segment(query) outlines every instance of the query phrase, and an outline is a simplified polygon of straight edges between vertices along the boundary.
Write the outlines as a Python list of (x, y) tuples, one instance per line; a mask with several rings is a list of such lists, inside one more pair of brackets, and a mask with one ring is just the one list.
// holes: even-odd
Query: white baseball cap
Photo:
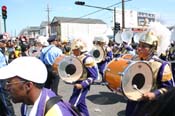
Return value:
[(4, 67), (0, 68), (0, 79), (6, 79), (11, 78), (15, 76), (18, 76), (23, 79), (37, 83), (41, 83), (39, 84), (45, 83), (45, 82), (47, 78), (47, 70), (45, 66), (42, 61), (38, 59), (35, 57), (23, 56), (25, 57), (21, 57), (17, 58), (11, 62), (11, 63)]

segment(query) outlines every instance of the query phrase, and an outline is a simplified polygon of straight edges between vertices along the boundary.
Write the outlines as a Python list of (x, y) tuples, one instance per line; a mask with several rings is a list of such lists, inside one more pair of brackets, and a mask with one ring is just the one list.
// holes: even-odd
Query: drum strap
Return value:
[(49, 110), (50, 109), (56, 104), (61, 101), (63, 103), (64, 107), (68, 107), (66, 108), (71, 112), (73, 116), (82, 116), (80, 112), (77, 108), (77, 107), (74, 106), (69, 103), (64, 102), (61, 98), (60, 96), (54, 96), (56, 97), (51, 97), (46, 103), (45, 110), (44, 114), (46, 114)]
[[(43, 58), (45, 58), (45, 56), (48, 52), (53, 46), (52, 46), (44, 53)], [(43, 61), (44, 63), (45, 65), (45, 61)]]
[(87, 54), (84, 55), (86, 56), (83, 60), (83, 64), (85, 64), (86, 59), (91, 56)]
[(161, 81), (163, 76), (163, 72), (166, 65), (167, 64), (169, 64), (167, 62), (163, 62), (160, 68), (159, 69), (157, 76), (157, 80), (158, 88), (161, 84)]

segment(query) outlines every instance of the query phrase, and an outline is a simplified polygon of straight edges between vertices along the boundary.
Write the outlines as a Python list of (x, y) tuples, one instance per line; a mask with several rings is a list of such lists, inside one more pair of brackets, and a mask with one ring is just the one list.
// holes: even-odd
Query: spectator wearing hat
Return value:
[[(6, 81), (4, 80), (0, 80), (0, 98), (2, 102), (2, 105), (3, 103), (5, 109), (2, 111), (0, 111), (0, 115), (13, 116), (15, 115), (14, 112), (13, 106), (10, 101), (9, 99), (9, 95), (7, 91), (5, 89), (5, 85)], [(5, 52), (6, 42), (4, 38), (3, 39), (3, 35), (0, 35), (0, 69), (8, 64), (7, 57), (6, 59)]]
[(31, 55), (36, 57), (39, 58), (40, 58), (41, 51), (43, 48), (48, 46), (49, 44), (47, 40), (48, 38), (43, 36), (40, 36), (36, 39), (34, 47), (34, 50), (31, 51)]
[(50, 36), (48, 40), (49, 44), (48, 46), (43, 48), (41, 51), (40, 58), (46, 66), (48, 71), (48, 75), (47, 80), (45, 84), (46, 89), (47, 88), (51, 88), (57, 95), (59, 80), (58, 73), (57, 75), (54, 71), (53, 73), (53, 69), (52, 66), (56, 58), (60, 56), (61, 54), (62, 56), (62, 50), (57, 46), (60, 46), (58, 37), (55, 35), (51, 35), (53, 36)]
[[(5, 79), (7, 80), (6, 84), (6, 88), (7, 90), (10, 94), (11, 98), (14, 103), (24, 103), (23, 107), (25, 104), (30, 105), (32, 105), (31, 111), (29, 112), (29, 116), (71, 116), (71, 112), (64, 104), (62, 100), (57, 102), (46, 112), (45, 110), (47, 102), (51, 97), (55, 97), (56, 95), (54, 92), (49, 89), (47, 89), (43, 87), (45, 82), (47, 78), (47, 70), (45, 66), (42, 62), (42, 61), (35, 57), (23, 56), (25, 57), (19, 57), (14, 60), (7, 66), (0, 69), (0, 79)], [(25, 115), (26, 111), (22, 109), (22, 115)]]

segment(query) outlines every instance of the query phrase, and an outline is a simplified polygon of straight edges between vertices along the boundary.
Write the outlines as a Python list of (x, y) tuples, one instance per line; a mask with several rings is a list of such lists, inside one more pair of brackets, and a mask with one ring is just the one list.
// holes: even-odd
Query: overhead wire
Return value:
[[(80, 17), (76, 18), (72, 20), (70, 20), (70, 22), (74, 22), (72, 21), (79, 20), (80, 19), (88, 16), (96, 13), (104, 10), (111, 7), (121, 4), (123, 2), (119, 2), (117, 3), (116, 3), (112, 5), (108, 6), (103, 9), (100, 9), (89, 13)], [(124, 2), (128, 2), (133, 0), (125, 0), (127, 1), (124, 1)]]

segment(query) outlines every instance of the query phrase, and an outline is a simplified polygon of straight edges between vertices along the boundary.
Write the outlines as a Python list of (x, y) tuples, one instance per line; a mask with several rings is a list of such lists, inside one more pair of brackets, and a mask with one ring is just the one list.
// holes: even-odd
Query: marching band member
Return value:
[(133, 48), (129, 45), (131, 44), (125, 41), (124, 40), (119, 49), (119, 53), (121, 56), (125, 54), (135, 54), (133, 52)]
[(105, 55), (101, 62), (97, 63), (99, 71), (99, 73), (100, 73), (102, 78), (102, 82), (105, 82), (104, 75), (104, 71), (107, 65), (113, 58), (113, 54), (112, 49), (108, 46), (109, 38), (106, 36), (96, 36), (94, 39), (95, 43), (94, 41), (95, 45), (98, 45), (103, 48), (103, 49), (105, 53)]
[(62, 43), (61, 49), (62, 47), (63, 54), (68, 55), (70, 55), (71, 49), (70, 43), (68, 39), (66, 38), (65, 38), (61, 40), (61, 45)]
[(88, 107), (87, 109), (85, 98), (86, 100), (86, 96), (90, 88), (90, 85), (97, 79), (98, 75), (98, 69), (95, 62), (93, 58), (90, 54), (88, 54), (87, 42), (85, 42), (85, 38), (79, 37), (76, 40), (75, 38), (71, 44), (71, 48), (74, 55), (81, 61), (83, 66), (85, 67), (85, 70), (87, 73), (86, 77), (87, 76), (85, 80), (79, 80), (75, 82), (72, 95), (70, 98), (69, 102), (73, 105), (78, 108), (78, 109), (83, 115), (84, 116), (89, 116)]
[[(169, 60), (171, 62), (171, 66), (172, 72), (175, 72), (175, 61), (174, 63), (175, 57), (175, 30), (174, 28), (171, 32), (171, 41), (172, 39), (170, 46), (169, 50), (168, 48), (168, 54), (167, 52), (168, 56), (167, 54), (168, 58), (168, 62)], [(173, 76), (175, 80), (175, 73), (173, 73)]]
[(170, 66), (167, 62), (160, 59), (159, 58), (160, 52), (161, 54), (164, 50), (165, 51), (169, 44), (170, 34), (169, 30), (159, 23), (155, 23), (157, 22), (150, 24), (150, 27), (149, 27), (147, 32), (140, 38), (139, 43), (137, 50), (138, 58), (134, 59), (136, 60), (147, 61), (151, 68), (153, 72), (153, 86), (151, 91), (149, 92), (143, 93), (143, 94), (142, 98), (138, 101), (134, 101), (130, 100), (127, 101), (126, 112), (126, 116), (137, 116), (139, 111), (140, 111), (140, 108), (142, 108), (144, 104), (157, 98), (161, 95), (165, 94), (168, 90), (174, 86), (174, 82)]
[(117, 50), (114, 54), (115, 57), (120, 57), (126, 54), (130, 54), (134, 55), (135, 54), (134, 50), (131, 45), (131, 41), (133, 37), (133, 32), (129, 30), (125, 30), (122, 32), (118, 32), (116, 37), (115, 40), (117, 44), (118, 42), (117, 49)]

